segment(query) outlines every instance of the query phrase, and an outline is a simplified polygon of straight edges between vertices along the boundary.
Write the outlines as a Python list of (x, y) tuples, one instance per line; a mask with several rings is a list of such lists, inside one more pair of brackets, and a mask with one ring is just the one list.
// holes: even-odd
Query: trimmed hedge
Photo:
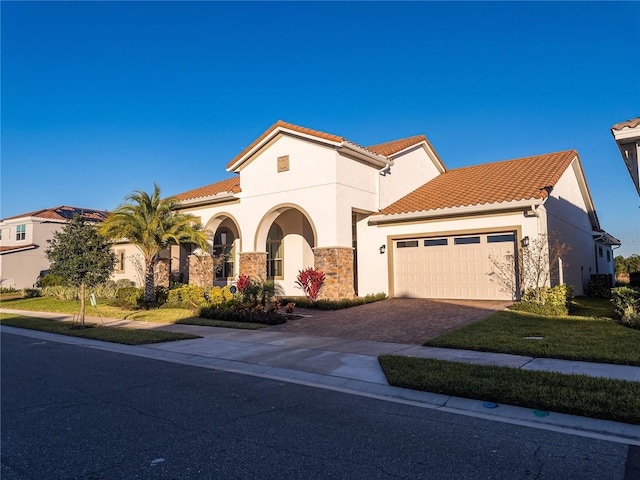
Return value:
[(284, 297), (279, 299), (282, 304), (285, 305), (291, 303), (295, 304), (295, 307), (323, 310), (337, 310), (375, 302), (378, 301), (385, 300), (388, 296), (384, 293), (380, 293), (376, 294), (372, 294), (361, 297), (348, 298), (337, 300), (318, 300), (314, 302), (304, 297)]

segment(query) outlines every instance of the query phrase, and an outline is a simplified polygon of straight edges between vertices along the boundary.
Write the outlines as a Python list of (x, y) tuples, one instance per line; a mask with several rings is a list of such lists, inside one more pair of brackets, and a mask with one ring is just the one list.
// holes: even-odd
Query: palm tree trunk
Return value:
[(154, 271), (155, 263), (153, 260), (147, 263), (145, 275), (145, 304), (148, 309), (155, 301), (155, 292)]
[(86, 327), (85, 326), (85, 295), (86, 287), (84, 282), (82, 282), (80, 286), (80, 305), (81, 303), (80, 312), (80, 319), (82, 328)]

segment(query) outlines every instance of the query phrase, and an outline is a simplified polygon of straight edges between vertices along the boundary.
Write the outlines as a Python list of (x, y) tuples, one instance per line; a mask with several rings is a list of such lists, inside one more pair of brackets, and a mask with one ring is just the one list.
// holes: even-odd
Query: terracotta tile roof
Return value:
[(279, 127), (287, 128), (287, 129), (324, 139), (336, 142), (342, 142), (347, 140), (343, 137), (314, 130), (308, 128), (302, 127), (280, 120), (279, 120), (270, 127), (243, 150), (227, 164), (227, 168), (230, 168), (237, 160), (241, 158), (269, 135), (274, 130)]
[(384, 215), (425, 211), (447, 208), (498, 203), (528, 199), (543, 199), (549, 194), (545, 187), (553, 187), (578, 153), (574, 150), (560, 152), (474, 166), (449, 170), (382, 210), (379, 214)]
[(238, 193), (241, 191), (240, 184), (240, 176), (236, 176), (231, 178), (223, 180), (219, 182), (208, 185), (175, 195), (175, 197), (182, 201), (187, 200), (211, 196), (221, 193)]
[(377, 144), (372, 146), (366, 147), (369, 150), (375, 153), (386, 156), (391, 155), (423, 141), (428, 142), (428, 141), (425, 135), (418, 135), (389, 142)]
[(2, 221), (10, 220), (19, 218), (32, 217), (56, 220), (70, 220), (75, 214), (80, 215), (87, 221), (99, 222), (105, 220), (110, 213), (107, 211), (67, 206), (60, 206), (49, 209), (44, 209), (10, 217), (3, 219)]
[(37, 245), (33, 243), (30, 244), (14, 246), (0, 246), (0, 254), (3, 253), (7, 253), (12, 251), (21, 250), (31, 249), (37, 247)]
[(640, 123), (640, 117), (638, 117), (633, 119), (618, 123), (612, 126), (612, 130), (620, 130), (626, 127), (632, 128), (637, 127)]

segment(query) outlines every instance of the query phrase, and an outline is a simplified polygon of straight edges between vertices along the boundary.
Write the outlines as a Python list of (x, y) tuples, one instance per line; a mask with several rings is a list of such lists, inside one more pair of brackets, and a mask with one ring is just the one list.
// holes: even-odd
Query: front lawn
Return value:
[(131, 345), (138, 345), (198, 338), (199, 336), (187, 334), (147, 329), (136, 329), (116, 327), (108, 327), (89, 323), (84, 329), (70, 322), (22, 316), (13, 314), (0, 313), (0, 324), (20, 328), (42, 331), (64, 335)]
[[(100, 314), (103, 318), (123, 319), (156, 323), (177, 323), (195, 325), (254, 330), (266, 326), (257, 324), (207, 319), (195, 316), (191, 310), (176, 308), (155, 308), (147, 310), (128, 310), (108, 305), (106, 300), (98, 300), (98, 311), (87, 302), (86, 315), (96, 317)], [(16, 299), (2, 301), (1, 307), (9, 309), (59, 313), (75, 314), (79, 313), (79, 301), (64, 301), (49, 297), (36, 297), (38, 298)]]
[(611, 303), (603, 299), (581, 298), (576, 300), (574, 314), (566, 317), (549, 317), (517, 311), (503, 311), (497, 312), (485, 319), (425, 342), (425, 346), (452, 348), (515, 354), (537, 357), (545, 357), (640, 366), (640, 331), (625, 327), (604, 316), (612, 314)]
[(622, 381), (590, 377), (583, 375), (568, 375), (557, 373), (520, 370), (507, 367), (487, 366), (437, 360), (389, 355), (383, 355), (378, 358), (389, 384), (400, 387), (541, 410), (585, 416), (628, 423), (640, 424), (640, 382)]

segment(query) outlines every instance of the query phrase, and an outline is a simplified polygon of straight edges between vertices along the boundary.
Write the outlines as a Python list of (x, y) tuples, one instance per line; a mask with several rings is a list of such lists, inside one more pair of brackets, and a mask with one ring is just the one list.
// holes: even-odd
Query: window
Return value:
[(281, 229), (275, 222), (271, 227), (268, 233), (266, 245), (267, 253), (267, 278), (283, 277), (283, 234)]
[(513, 242), (515, 241), (515, 235), (513, 234), (502, 234), (498, 235), (491, 235), (487, 236), (487, 243)]
[(608, 249), (606, 253), (607, 262), (610, 262), (611, 260), (611, 253)]
[(16, 228), (16, 240), (25, 240), (26, 236), (26, 226), (27, 225), (23, 224), (22, 225), (18, 225)]
[(478, 244), (480, 243), (480, 239), (479, 235), (474, 237), (459, 237), (454, 239), (454, 243), (455, 245), (474, 244)]
[(116, 253), (116, 257), (115, 272), (118, 273), (124, 273), (125, 271), (125, 250), (117, 250)]
[(222, 258), (222, 263), (215, 273), (215, 278), (226, 278), (234, 276), (234, 265), (235, 253), (234, 244), (235, 238), (233, 233), (227, 228), (222, 228), (218, 229), (214, 237), (213, 252), (214, 257)]
[(0, 242), (2, 239), (2, 229), (0, 229)]
[(424, 242), (424, 246), (444, 246), (448, 245), (448, 239), (444, 238), (442, 239), (425, 239)]
[(598, 253), (599, 257), (603, 257), (603, 250), (601, 246), (599, 246), (598, 249)]
[(417, 247), (418, 245), (418, 240), (411, 240), (409, 241), (398, 241), (396, 245), (398, 249), (399, 248), (406, 248)]

